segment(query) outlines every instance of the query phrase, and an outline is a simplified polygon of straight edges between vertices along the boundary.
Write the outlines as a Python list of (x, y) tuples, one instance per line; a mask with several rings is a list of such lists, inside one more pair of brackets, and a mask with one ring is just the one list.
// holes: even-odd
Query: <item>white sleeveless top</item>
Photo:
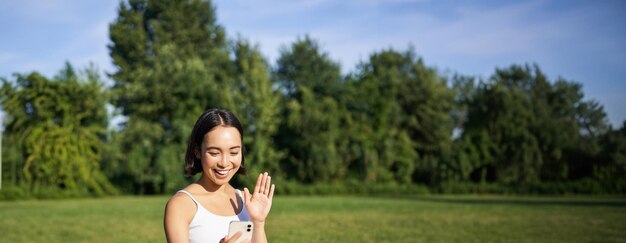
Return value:
[[(212, 213), (206, 209), (188, 192), (183, 190), (178, 191), (186, 194), (191, 197), (191, 198), (197, 206), (196, 212), (189, 226), (189, 243), (217, 243), (228, 234), (229, 223), (232, 221), (249, 221), (250, 219), (244, 204), (242, 204), (243, 207), (239, 214), (230, 216), (221, 216)], [(243, 196), (240, 190), (236, 190), (243, 203)]]

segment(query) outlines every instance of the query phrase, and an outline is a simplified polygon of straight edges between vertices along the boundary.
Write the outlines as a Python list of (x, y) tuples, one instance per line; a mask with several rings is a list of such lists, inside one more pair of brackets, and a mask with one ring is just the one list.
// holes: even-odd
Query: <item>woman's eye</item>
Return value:
[(231, 152), (231, 156), (235, 156), (238, 155), (238, 152)]
[(210, 152), (208, 153), (212, 156), (217, 156), (220, 154), (215, 152), (214, 152)]

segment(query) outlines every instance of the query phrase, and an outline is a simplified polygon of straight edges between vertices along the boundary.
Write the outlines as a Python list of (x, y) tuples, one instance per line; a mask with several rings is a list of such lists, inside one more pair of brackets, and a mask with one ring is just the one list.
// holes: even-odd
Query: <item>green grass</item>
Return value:
[[(626, 242), (626, 198), (558, 197), (455, 196), (428, 196), (397, 198), (371, 197), (285, 197), (277, 196), (266, 227), (270, 242)], [(115, 198), (0, 202), (0, 242), (164, 242), (162, 223), (163, 209), (168, 197), (120, 197)]]

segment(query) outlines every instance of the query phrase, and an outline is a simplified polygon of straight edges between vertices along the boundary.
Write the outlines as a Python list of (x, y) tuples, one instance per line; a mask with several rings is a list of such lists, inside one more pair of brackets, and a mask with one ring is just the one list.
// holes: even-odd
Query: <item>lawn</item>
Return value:
[[(313, 197), (277, 196), (266, 227), (270, 242), (626, 242), (626, 198), (472, 196), (360, 197), (356, 196), (334, 197)], [(0, 202), (0, 242), (163, 242), (162, 218), (164, 205), (168, 197), (119, 197), (113, 198)]]

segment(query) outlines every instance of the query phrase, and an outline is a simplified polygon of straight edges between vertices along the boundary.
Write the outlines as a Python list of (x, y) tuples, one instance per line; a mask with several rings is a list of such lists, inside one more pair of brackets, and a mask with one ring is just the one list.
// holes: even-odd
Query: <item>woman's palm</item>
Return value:
[(264, 173), (259, 175), (253, 194), (251, 195), (247, 188), (244, 188), (245, 205), (248, 213), (250, 217), (253, 222), (264, 222), (271, 208), (272, 204), (272, 200), (275, 187), (274, 185), (271, 185), (271, 177), (266, 173)]

